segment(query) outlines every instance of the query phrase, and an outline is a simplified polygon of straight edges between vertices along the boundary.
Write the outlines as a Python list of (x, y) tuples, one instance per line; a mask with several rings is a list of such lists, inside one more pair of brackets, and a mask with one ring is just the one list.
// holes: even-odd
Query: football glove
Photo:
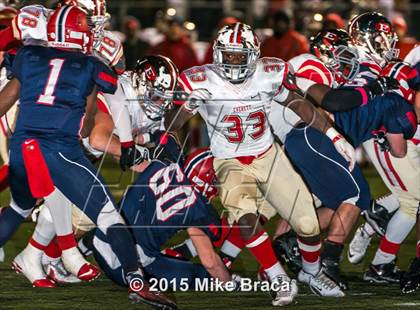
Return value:
[(330, 138), (333, 143), (333, 144), (336, 149), (349, 163), (349, 170), (352, 171), (354, 167), (356, 160), (355, 155), (355, 151), (352, 145), (346, 141), (347, 140), (332, 127), (327, 130), (326, 135)]
[(375, 96), (379, 96), (382, 95), (390, 90), (397, 89), (400, 87), (399, 82), (395, 79), (391, 77), (379, 77), (379, 78), (371, 82), (364, 86), (364, 87), (367, 91), (369, 95), (369, 99), (373, 99)]
[(149, 151), (147, 148), (137, 145), (133, 145), (129, 147), (121, 147), (120, 167), (124, 171), (128, 168), (133, 167), (131, 166), (137, 165), (144, 161), (149, 159)]
[(377, 131), (373, 133), (374, 137), (374, 143), (376, 143), (379, 147), (382, 152), (390, 151), (390, 145), (386, 137), (386, 133), (383, 131)]
[(184, 108), (189, 112), (193, 114), (195, 114), (200, 107), (201, 105), (205, 103), (205, 101), (210, 100), (212, 95), (211, 94), (208, 90), (204, 89), (196, 89), (191, 92), (185, 104), (184, 103)]

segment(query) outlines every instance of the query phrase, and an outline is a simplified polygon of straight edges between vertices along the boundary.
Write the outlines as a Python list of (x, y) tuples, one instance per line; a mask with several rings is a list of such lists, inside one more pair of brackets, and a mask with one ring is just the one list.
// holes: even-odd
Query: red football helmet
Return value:
[(381, 72), (381, 76), (389, 76), (399, 81), (400, 87), (396, 92), (406, 99), (406, 100), (412, 104), (414, 103), (415, 95), (415, 91), (409, 87), (408, 80), (412, 78), (415, 73), (414, 69), (408, 64), (403, 62), (391, 62), (385, 66), (385, 67)]
[(106, 4), (106, 0), (63, 0), (63, 4), (68, 5), (72, 5), (76, 6), (86, 13), (88, 19), (88, 23), (96, 39), (99, 40), (103, 37), (103, 33), (106, 25), (110, 18), (110, 14), (107, 13)]
[(47, 26), (49, 46), (64, 49), (75, 49), (80, 50), (83, 52), (90, 52), (92, 45), (92, 36), (88, 24), (86, 14), (78, 8), (74, 6), (63, 6), (59, 8), (52, 14)]
[(184, 169), (185, 173), (194, 189), (196, 190), (208, 199), (209, 201), (213, 198), (218, 194), (218, 190), (215, 185), (216, 181), (216, 175), (213, 166), (213, 162), (214, 158), (211, 152), (208, 148), (202, 148), (204, 149), (199, 149), (192, 153), (188, 155), (184, 165)]

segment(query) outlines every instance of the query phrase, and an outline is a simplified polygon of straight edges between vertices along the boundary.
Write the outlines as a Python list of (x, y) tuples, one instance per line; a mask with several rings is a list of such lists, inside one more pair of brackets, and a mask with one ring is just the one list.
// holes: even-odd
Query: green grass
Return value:
[[(103, 276), (91, 283), (60, 287), (52, 290), (33, 289), (26, 279), (15, 274), (10, 268), (10, 263), (13, 258), (25, 245), (33, 229), (33, 223), (24, 223), (14, 237), (5, 245), (6, 261), (0, 264), (0, 309), (130, 309), (147, 309), (142, 305), (131, 305), (128, 301), (125, 289), (117, 286)], [(351, 265), (345, 257), (342, 264), (342, 269), (345, 276), (349, 281), (350, 287), (346, 297), (340, 299), (330, 298), (321, 298), (313, 295), (306, 287), (299, 285), (300, 294), (297, 299), (297, 303), (287, 308), (294, 309), (420, 309), (420, 293), (409, 296), (401, 296), (397, 285), (376, 285), (364, 282), (361, 278), (376, 250), (378, 239), (376, 238), (370, 248), (366, 259), (359, 265)], [(264, 309), (271, 308), (270, 297), (264, 292), (250, 293), (213, 293), (185, 292), (172, 295), (176, 300), (180, 309)], [(112, 169), (113, 165), (109, 161), (105, 161), (102, 172), (116, 197), (120, 197), (124, 191), (125, 186), (134, 176), (128, 172), (123, 175)], [(244, 251), (235, 263), (234, 272), (244, 276), (255, 278), (257, 268), (257, 264), (248, 252)], [(415, 236), (413, 231), (401, 248), (398, 264), (402, 269), (406, 268), (415, 250)], [(372, 169), (365, 169), (365, 174), (368, 179), (374, 197), (385, 194), (387, 191), (379, 178)], [(6, 205), (8, 201), (8, 192), (0, 194), (1, 205)], [(272, 231), (274, 221), (270, 221), (267, 228)], [(179, 237), (173, 239), (172, 243), (179, 241)]]

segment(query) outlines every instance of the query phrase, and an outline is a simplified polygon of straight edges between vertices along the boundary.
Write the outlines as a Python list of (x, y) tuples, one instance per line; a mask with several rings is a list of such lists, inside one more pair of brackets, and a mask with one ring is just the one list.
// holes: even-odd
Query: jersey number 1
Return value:
[(40, 95), (37, 102), (38, 104), (53, 105), (54, 103), (55, 98), (54, 94), (57, 82), (58, 82), (59, 76), (63, 65), (65, 61), (64, 59), (63, 59), (56, 58), (51, 60), (49, 64), (51, 69), (49, 75), (46, 86), (45, 85), (44, 93)]

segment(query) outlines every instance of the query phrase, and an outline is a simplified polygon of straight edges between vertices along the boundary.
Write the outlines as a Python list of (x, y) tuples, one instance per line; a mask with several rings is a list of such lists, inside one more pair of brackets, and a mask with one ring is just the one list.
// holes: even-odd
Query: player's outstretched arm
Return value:
[(15, 78), (13, 78), (13, 79), (9, 81), (0, 93), (0, 117), (1, 117), (6, 114), (8, 110), (12, 107), (14, 103), (18, 100), (20, 91), (20, 82)]
[(195, 227), (191, 227), (187, 230), (196, 249), (201, 262), (211, 276), (223, 282), (227, 282), (232, 280), (230, 273), (229, 273), (218, 254), (214, 250), (213, 246), (210, 239), (203, 231)]
[(164, 117), (164, 122), (165, 128), (169, 131), (175, 131), (181, 129), (184, 124), (191, 118), (192, 118), (194, 114), (187, 110), (183, 106), (174, 106), (171, 110), (167, 111)]
[(330, 112), (336, 112), (347, 111), (368, 103), (371, 100), (378, 96), (382, 95), (390, 90), (398, 87), (398, 81), (389, 77), (381, 77), (362, 87), (343, 87), (332, 89), (328, 86), (320, 84), (314, 84), (307, 89), (306, 94), (314, 104)]
[(82, 138), (84, 138), (88, 137), (92, 130), (95, 124), (95, 115), (97, 111), (97, 87), (95, 86), (92, 92), (87, 98), (87, 102), (85, 112), (85, 116), (83, 120), (83, 124), (80, 133)]
[(352, 171), (356, 162), (355, 151), (352, 145), (348, 143), (344, 137), (338, 133), (330, 123), (326, 116), (322, 115), (310, 102), (295, 92), (291, 91), (285, 101), (281, 103), (295, 112), (307, 124), (328, 136), (333, 143), (336, 149), (349, 163), (349, 170)]
[(387, 133), (386, 138), (389, 144), (390, 150), (391, 155), (398, 158), (402, 158), (406, 156), (407, 152), (407, 142), (404, 137), (403, 134), (399, 134)]

